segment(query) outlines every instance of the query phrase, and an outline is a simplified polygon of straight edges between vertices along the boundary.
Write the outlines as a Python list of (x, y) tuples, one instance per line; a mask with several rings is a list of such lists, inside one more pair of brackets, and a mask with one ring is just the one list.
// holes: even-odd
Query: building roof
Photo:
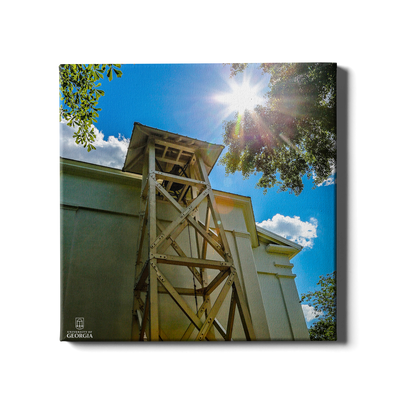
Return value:
[(290, 259), (299, 253), (303, 248), (302, 246), (294, 242), (263, 228), (257, 226), (256, 228), (259, 238), (268, 243), (267, 248), (267, 252), (272, 252), (284, 254), (288, 255)]
[(185, 136), (154, 128), (135, 122), (124, 165), (122, 171), (130, 172), (138, 174), (142, 174), (143, 163), (144, 159), (144, 151), (149, 136), (154, 137), (158, 143), (162, 144), (166, 147), (171, 146), (171, 148), (176, 147), (186, 150), (192, 153), (199, 152), (204, 160), (208, 174), (210, 173), (221, 153), (224, 148), (223, 145), (212, 144), (207, 142)]

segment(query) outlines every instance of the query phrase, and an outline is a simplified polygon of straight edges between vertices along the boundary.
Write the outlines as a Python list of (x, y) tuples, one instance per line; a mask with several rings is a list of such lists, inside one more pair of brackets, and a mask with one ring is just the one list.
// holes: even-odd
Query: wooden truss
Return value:
[[(143, 164), (140, 219), (133, 308), (132, 340), (167, 341), (168, 339), (159, 322), (159, 294), (169, 295), (188, 319), (187, 330), (182, 332), (181, 340), (192, 340), (196, 333), (195, 340), (216, 340), (215, 328), (225, 340), (231, 341), (236, 308), (238, 309), (246, 340), (256, 340), (250, 315), (233, 261), (228, 242), (219, 213), (215, 206), (215, 200), (208, 177), (206, 166), (200, 152), (194, 147), (185, 147), (176, 142), (162, 140), (150, 135), (141, 156)], [(160, 269), (160, 265), (169, 268), (188, 268), (199, 287), (175, 287)], [(170, 204), (178, 211), (179, 216), (169, 224), (162, 222), (157, 213), (158, 205), (164, 202)], [(190, 234), (189, 227), (195, 232), (194, 238), (185, 239), (194, 241), (195, 256), (186, 254), (177, 241), (178, 235)], [(223, 327), (217, 317), (223, 303), (230, 292), (231, 296), (227, 326)], [(183, 297), (195, 296), (200, 299), (200, 306), (195, 312)], [(205, 215), (202, 222), (200, 216), (199, 205), (206, 202)], [(207, 277), (207, 269), (216, 270), (214, 278), (209, 283)], [(214, 259), (207, 259), (207, 250), (209, 246), (214, 250)], [(166, 254), (167, 250), (172, 248), (176, 255)], [(219, 293), (212, 302), (211, 297), (212, 292)], [(210, 228), (211, 218), (216, 228)]]

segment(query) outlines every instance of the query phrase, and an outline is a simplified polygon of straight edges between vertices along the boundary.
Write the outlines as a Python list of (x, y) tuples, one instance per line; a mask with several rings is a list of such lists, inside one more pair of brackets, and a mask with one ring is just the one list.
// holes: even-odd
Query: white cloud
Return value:
[(313, 320), (324, 313), (321, 311), (317, 312), (314, 308), (314, 307), (304, 304), (300, 305), (302, 306), (303, 313), (307, 323)]
[[(336, 184), (336, 169), (333, 163), (331, 163), (331, 175), (323, 182), (316, 186), (320, 187), (323, 186), (328, 186), (334, 184)], [(315, 173), (313, 173), (314, 179), (315, 177)]]
[(129, 140), (119, 135), (119, 137), (109, 136), (107, 140), (104, 140), (104, 134), (94, 127), (94, 129), (96, 136), (95, 142), (93, 143), (96, 149), (89, 152), (81, 145), (76, 144), (73, 135), (75, 129), (68, 126), (65, 120), (62, 120), (60, 124), (60, 153), (61, 157), (82, 161), (114, 168), (121, 169), (124, 163), (127, 150), (129, 144)]
[(317, 236), (318, 220), (311, 217), (309, 222), (300, 220), (300, 217), (296, 216), (292, 217), (277, 214), (271, 219), (265, 220), (260, 223), (255, 223), (260, 227), (268, 230), (295, 242), (306, 248), (313, 248), (314, 240)]
[(334, 176), (330, 176), (328, 179), (321, 183), (322, 184), (316, 185), (319, 187), (324, 186), (328, 186), (336, 183), (336, 180)]

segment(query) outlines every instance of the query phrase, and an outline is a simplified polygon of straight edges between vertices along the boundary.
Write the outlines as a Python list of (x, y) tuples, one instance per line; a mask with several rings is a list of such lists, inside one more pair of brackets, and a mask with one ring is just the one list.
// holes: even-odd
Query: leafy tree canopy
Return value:
[[(224, 142), (228, 149), (221, 161), (228, 174), (241, 171), (245, 178), (254, 173), (263, 173), (257, 186), (263, 188), (265, 194), (268, 188), (278, 185), (281, 191), (288, 191), (297, 195), (303, 190), (302, 176), (314, 177), (314, 187), (325, 181), (336, 167), (336, 64), (326, 63), (264, 63), (259, 66), (263, 72), (270, 74), (269, 91), (266, 95), (266, 104), (258, 106), (252, 111), (246, 110), (243, 115), (237, 114), (235, 119), (224, 123)], [(231, 64), (231, 77), (246, 70), (247, 64)]]
[(78, 126), (78, 131), (74, 133), (75, 143), (84, 145), (88, 152), (96, 148), (92, 145), (96, 137), (93, 127), (93, 123), (97, 122), (98, 113), (102, 109), (96, 108), (99, 98), (104, 95), (104, 91), (98, 88), (102, 85), (98, 81), (106, 75), (111, 82), (114, 73), (118, 78), (122, 76), (121, 64), (62, 64), (59, 66), (60, 84), (60, 122), (62, 118), (66, 120), (69, 126)]
[(314, 341), (333, 341), (337, 340), (336, 327), (336, 272), (325, 276), (321, 276), (318, 284), (320, 287), (319, 291), (304, 293), (301, 298), (301, 302), (304, 302), (310, 306), (313, 307), (318, 316), (317, 319), (309, 329), (310, 339)]

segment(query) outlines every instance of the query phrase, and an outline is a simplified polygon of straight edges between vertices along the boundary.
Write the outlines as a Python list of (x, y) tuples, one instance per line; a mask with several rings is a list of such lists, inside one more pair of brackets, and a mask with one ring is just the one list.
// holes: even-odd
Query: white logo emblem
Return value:
[(79, 330), (82, 330), (84, 327), (84, 317), (76, 317), (75, 320), (75, 328)]

